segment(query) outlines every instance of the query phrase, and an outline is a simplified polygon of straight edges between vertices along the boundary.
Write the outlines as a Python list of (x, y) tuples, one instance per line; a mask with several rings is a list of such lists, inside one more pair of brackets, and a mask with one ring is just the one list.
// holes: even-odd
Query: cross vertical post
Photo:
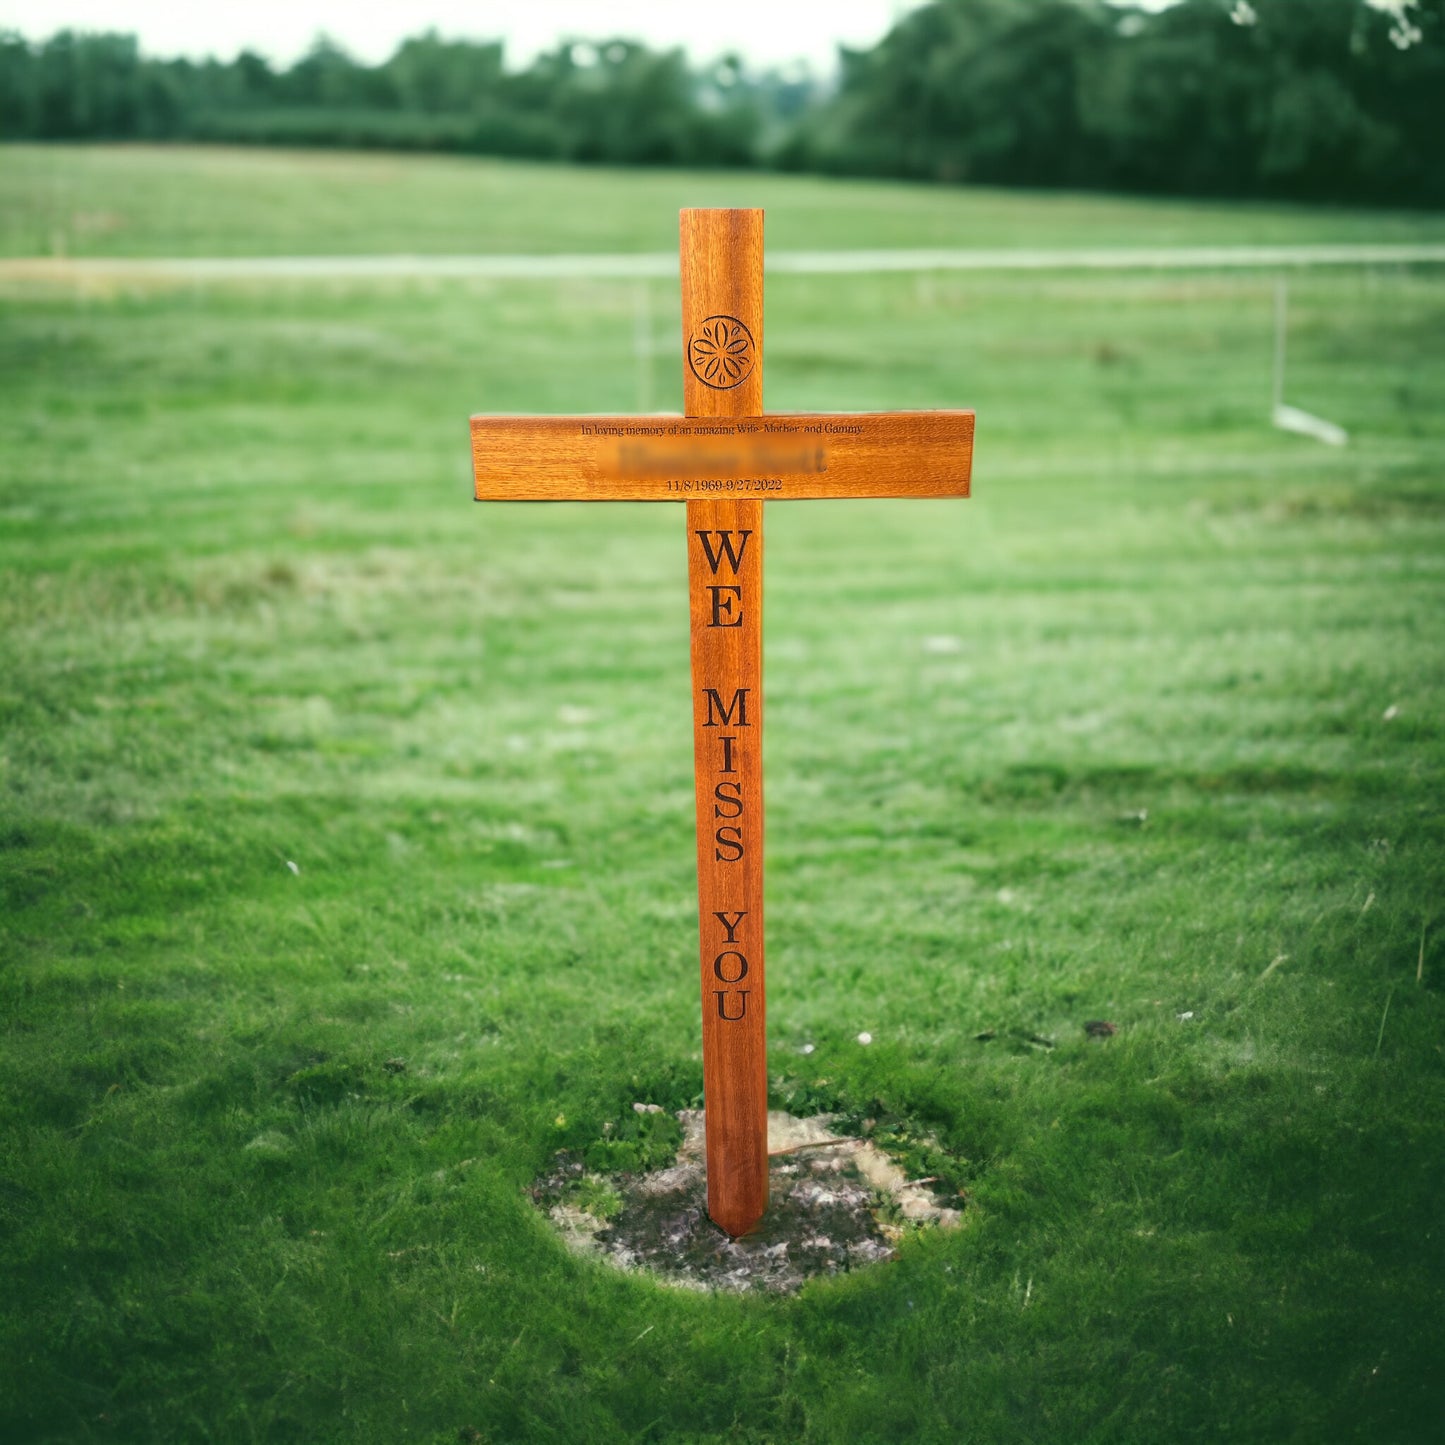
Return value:
[(477, 501), (665, 501), (686, 503), (694, 733), (704, 1087), (709, 1215), (734, 1237), (752, 1230), (767, 1208), (768, 1180), (763, 920), (762, 657), (763, 500), (969, 496), (975, 418), (972, 411), (765, 414), (762, 409), (763, 219), (762, 210), (683, 210), (680, 223), (685, 415), (479, 416), (470, 418)]
[[(686, 502), (696, 788), (704, 1091), (709, 1215), (734, 1237), (752, 1230), (767, 1208), (768, 1190), (766, 1037), (763, 910), (762, 633), (763, 502), (718, 495)], [(744, 418), (762, 415), (763, 219), (762, 210), (682, 210), (680, 236), (685, 415), (689, 418)]]

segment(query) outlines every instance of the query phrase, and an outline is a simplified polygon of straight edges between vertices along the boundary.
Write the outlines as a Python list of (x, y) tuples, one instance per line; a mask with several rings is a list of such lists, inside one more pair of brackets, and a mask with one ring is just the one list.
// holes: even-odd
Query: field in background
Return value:
[(631, 252), (674, 249), (680, 196), (691, 205), (745, 205), (766, 207), (768, 247), (795, 250), (865, 247), (984, 246), (1116, 246), (1445, 241), (1445, 217), (1438, 213), (1363, 211), (942, 187), (770, 175), (582, 168), (491, 160), (189, 147), (11, 145), (0, 149), (0, 256), (172, 256)]
[[(775, 1301), (677, 1294), (567, 1257), (524, 1193), (552, 1153), (626, 1127), (634, 1100), (687, 1106), (699, 1092), (683, 518), (670, 506), (477, 507), (467, 499), (466, 413), (676, 407), (677, 297), (665, 283), (577, 281), (9, 289), (0, 299), (0, 1250), (0, 1434), (21, 1441), (147, 1440), (1426, 1441), (1440, 1425), (1445, 837), (1440, 619), (1445, 613), (1445, 274), (1423, 268), (1294, 277), (1288, 399), (1349, 429), (1345, 450), (1270, 431), (1271, 276), (780, 277), (768, 284), (767, 397), (773, 409), (977, 406), (976, 498), (966, 503), (799, 504), (768, 509), (770, 1067), (777, 1104), (868, 1112), (935, 1139), (961, 1162), (966, 1227), (906, 1242), (899, 1262)], [(1442, 220), (419, 160), (178, 151), (0, 149), (0, 248), (170, 254), (666, 249), (682, 203), (767, 204), (770, 244), (792, 247), (1439, 238)]]

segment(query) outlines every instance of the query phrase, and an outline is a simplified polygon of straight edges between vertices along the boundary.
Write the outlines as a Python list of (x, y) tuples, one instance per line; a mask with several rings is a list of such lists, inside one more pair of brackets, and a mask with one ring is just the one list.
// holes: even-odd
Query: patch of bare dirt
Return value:
[(958, 1227), (963, 1215), (937, 1199), (928, 1180), (910, 1180), (890, 1156), (867, 1139), (838, 1134), (829, 1115), (798, 1118), (782, 1111), (769, 1113), (770, 1203), (757, 1231), (734, 1240), (708, 1218), (706, 1203), (703, 1110), (677, 1113), (685, 1134), (673, 1165), (647, 1173), (609, 1176), (589, 1172), (580, 1158), (564, 1151), (531, 1190), (535, 1201), (546, 1211), (571, 1248), (627, 1269), (647, 1269), (672, 1285), (702, 1289), (796, 1291), (809, 1278), (852, 1270), (893, 1258), (897, 1242), (908, 1227)]

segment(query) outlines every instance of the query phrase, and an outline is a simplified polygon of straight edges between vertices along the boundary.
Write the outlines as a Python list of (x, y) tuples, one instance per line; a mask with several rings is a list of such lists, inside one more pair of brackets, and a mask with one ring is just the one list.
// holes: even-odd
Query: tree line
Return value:
[(506, 67), (502, 44), (447, 40), (432, 32), (407, 40), (381, 65), (362, 65), (326, 39), (288, 68), (246, 51), (227, 62), (147, 57), (130, 35), (62, 32), (38, 43), (0, 32), (0, 139), (145, 139), (408, 148), (628, 165), (747, 166), (960, 182), (1428, 206), (1445, 204), (1445, 0), (1183, 0), (1156, 12), (1095, 0), (935, 0), (906, 14), (873, 49), (840, 51), (841, 75), (828, 86), (804, 74), (752, 70), (734, 55), (696, 67), (678, 50), (655, 50), (629, 40), (563, 44), (520, 70)]

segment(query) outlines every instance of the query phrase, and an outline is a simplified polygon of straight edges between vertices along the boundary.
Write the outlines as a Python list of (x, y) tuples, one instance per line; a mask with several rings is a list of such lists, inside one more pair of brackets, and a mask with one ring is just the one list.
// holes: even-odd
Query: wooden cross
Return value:
[(662, 500), (686, 502), (694, 724), (708, 1209), (713, 1220), (734, 1237), (754, 1229), (768, 1205), (768, 1175), (764, 982), (761, 621), (764, 499), (968, 496), (975, 413), (966, 410), (849, 414), (764, 414), (763, 409), (763, 211), (686, 209), (680, 217), (684, 416), (475, 416), (470, 420), (477, 500)]

